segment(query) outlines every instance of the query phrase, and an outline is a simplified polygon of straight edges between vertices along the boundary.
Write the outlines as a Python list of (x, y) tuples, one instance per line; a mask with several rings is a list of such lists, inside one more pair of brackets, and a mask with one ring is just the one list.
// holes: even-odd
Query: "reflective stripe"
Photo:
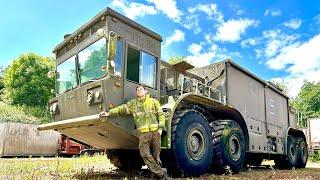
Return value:
[(125, 104), (124, 103), (124, 107), (125, 109), (127, 114), (129, 115), (130, 113), (128, 106)]
[(158, 124), (151, 124), (149, 128), (147, 125), (146, 125), (138, 128), (139, 131), (142, 132), (149, 132), (154, 131), (159, 129), (158, 126)]

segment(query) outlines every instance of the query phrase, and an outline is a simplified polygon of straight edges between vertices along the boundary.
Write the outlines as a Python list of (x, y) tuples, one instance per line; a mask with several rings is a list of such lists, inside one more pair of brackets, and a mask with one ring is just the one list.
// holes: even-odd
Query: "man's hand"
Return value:
[(158, 131), (161, 137), (162, 133), (162, 129), (159, 129)]
[(99, 117), (109, 117), (109, 113), (104, 111), (100, 113), (99, 112)]

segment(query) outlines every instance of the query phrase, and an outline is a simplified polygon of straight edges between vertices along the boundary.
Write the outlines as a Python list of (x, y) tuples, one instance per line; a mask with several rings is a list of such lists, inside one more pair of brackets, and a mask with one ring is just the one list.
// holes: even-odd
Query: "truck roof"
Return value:
[(114, 17), (118, 20), (119, 20), (128, 25), (144, 33), (161, 42), (162, 42), (162, 36), (134, 21), (126, 17), (119, 13), (108, 7), (106, 8), (100, 12), (86, 23), (76, 30), (76, 31), (66, 38), (59, 44), (53, 49), (53, 53), (57, 51), (67, 44), (67, 43), (84, 30), (88, 27), (95, 23), (95, 22), (99, 20), (104, 16), (110, 16)]

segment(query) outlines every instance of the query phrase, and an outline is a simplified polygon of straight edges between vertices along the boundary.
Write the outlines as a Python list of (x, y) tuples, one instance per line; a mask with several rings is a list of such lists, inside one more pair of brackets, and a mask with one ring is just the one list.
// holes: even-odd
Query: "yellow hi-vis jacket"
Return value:
[(150, 96), (146, 94), (146, 98), (144, 100), (134, 99), (131, 100), (126, 103), (114, 108), (109, 110), (109, 115), (110, 117), (114, 117), (127, 114), (127, 115), (132, 114), (138, 131), (142, 133), (155, 131), (159, 129), (163, 129), (165, 126), (165, 117), (159, 103), (156, 99), (150, 98)]

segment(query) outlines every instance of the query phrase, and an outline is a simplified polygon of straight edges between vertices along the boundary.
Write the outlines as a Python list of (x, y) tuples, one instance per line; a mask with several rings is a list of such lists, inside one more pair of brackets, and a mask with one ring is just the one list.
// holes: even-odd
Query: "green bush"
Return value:
[(50, 116), (46, 109), (41, 107), (32, 107), (23, 105), (19, 105), (13, 106), (15, 105), (9, 105), (2, 102), (0, 102), (0, 122), (13, 122), (28, 123), (37, 124), (46, 123), (50, 121)]
[(314, 150), (310, 155), (310, 160), (313, 162), (319, 162), (320, 160), (320, 150)]

